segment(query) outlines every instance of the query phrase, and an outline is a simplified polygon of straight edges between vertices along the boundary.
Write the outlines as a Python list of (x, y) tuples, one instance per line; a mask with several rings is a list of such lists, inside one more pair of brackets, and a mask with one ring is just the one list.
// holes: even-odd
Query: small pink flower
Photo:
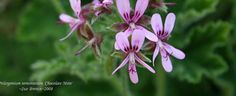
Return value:
[(111, 9), (110, 8), (113, 3), (113, 0), (103, 0), (102, 2), (99, 0), (93, 0), (93, 2), (94, 8), (93, 8), (95, 11), (95, 15), (98, 16), (103, 13), (106, 12), (110, 13), (111, 11)]
[(103, 0), (103, 2), (102, 3), (107, 6), (112, 5), (113, 4), (113, 0)]
[(166, 72), (171, 72), (173, 68), (172, 69), (172, 64), (169, 57), (171, 55), (181, 60), (185, 58), (185, 55), (181, 50), (177, 49), (165, 42), (168, 38), (174, 27), (174, 25), (176, 17), (174, 13), (169, 13), (166, 18), (164, 26), (164, 29), (163, 27), (162, 20), (160, 14), (154, 14), (152, 17), (151, 21), (152, 29), (153, 27), (154, 32), (159, 39), (156, 43), (156, 47), (155, 50), (153, 54), (153, 64), (154, 64), (155, 59), (160, 51), (162, 59), (162, 64)]
[(123, 67), (128, 63), (129, 65), (128, 70), (130, 79), (134, 84), (138, 83), (138, 77), (136, 67), (136, 62), (137, 62), (146, 68), (153, 73), (155, 73), (155, 70), (154, 70), (147, 64), (142, 60), (138, 54), (144, 42), (145, 38), (143, 34), (142, 35), (142, 30), (136, 29), (138, 30), (134, 30), (134, 32), (132, 34), (131, 41), (131, 45), (130, 43), (127, 36), (124, 32), (121, 32), (117, 33), (116, 38), (117, 45), (115, 45), (115, 48), (118, 50), (122, 50), (126, 55), (126, 56), (122, 63), (114, 70), (112, 74), (113, 74), (118, 70)]
[(142, 35), (143, 35), (148, 39), (155, 42), (157, 41), (157, 37), (151, 32), (146, 29), (141, 25), (138, 23), (140, 22), (138, 22), (143, 15), (148, 5), (149, 1), (150, 0), (137, 0), (135, 8), (134, 14), (131, 14), (130, 1), (128, 0), (116, 0), (117, 7), (120, 14), (122, 18), (123, 18), (126, 23), (123, 25), (128, 26), (127, 29), (126, 28), (124, 32), (127, 36), (131, 35), (134, 30), (137, 29), (141, 30)]
[(70, 0), (70, 3), (71, 7), (73, 10), (77, 18), (75, 18), (63, 13), (59, 16), (60, 20), (64, 23), (68, 23), (70, 27), (71, 31), (66, 35), (68, 36), (63, 37), (65, 38), (59, 39), (62, 41), (66, 39), (78, 28), (83, 24), (84, 24), (85, 20), (84, 19), (82, 15), (81, 17), (81, 1), (79, 0)]

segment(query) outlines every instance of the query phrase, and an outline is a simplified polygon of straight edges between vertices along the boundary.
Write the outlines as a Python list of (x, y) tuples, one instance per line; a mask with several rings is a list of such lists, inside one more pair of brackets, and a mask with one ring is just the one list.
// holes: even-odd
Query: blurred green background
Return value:
[[(114, 96), (236, 96), (236, 61), (235, 57), (236, 49), (236, 0), (166, 0), (166, 2), (174, 2), (178, 4), (172, 7), (168, 7), (168, 11), (176, 13), (177, 17), (176, 25), (169, 41), (169, 43), (185, 52), (186, 56), (185, 60), (180, 61), (172, 58), (174, 68), (172, 73), (163, 72), (160, 62), (156, 62), (155, 70), (159, 71), (155, 74), (150, 73), (146, 69), (139, 67), (138, 72), (140, 80), (137, 85), (132, 84), (129, 80), (127, 76), (126, 68), (124, 68), (115, 75), (111, 76), (113, 69), (120, 63), (122, 59), (112, 56), (115, 32), (110, 28), (113, 23), (122, 22), (116, 10), (110, 15), (106, 14), (96, 20), (92, 27), (98, 34), (102, 34), (104, 38), (102, 45), (102, 57), (98, 58), (94, 56), (92, 49), (88, 49), (79, 56), (74, 56), (74, 53), (85, 44), (83, 39), (77, 37), (75, 34), (70, 38), (62, 42), (58, 41), (69, 31), (68, 26), (58, 24), (58, 14), (65, 12), (72, 15), (68, 0), (0, 0), (0, 81), (68, 81), (73, 82), (73, 86), (56, 86), (53, 91), (33, 92), (22, 92), (18, 90), (19, 86), (0, 86), (0, 96), (37, 96)], [(153, 13), (160, 12), (164, 18), (167, 15), (159, 9), (148, 9), (146, 15), (151, 16)], [(82, 0), (83, 5), (91, 1), (89, 0)], [(150, 52), (144, 53), (151, 58)], [(133, 6), (136, 0), (131, 0)], [(159, 57), (157, 61), (161, 61)]]

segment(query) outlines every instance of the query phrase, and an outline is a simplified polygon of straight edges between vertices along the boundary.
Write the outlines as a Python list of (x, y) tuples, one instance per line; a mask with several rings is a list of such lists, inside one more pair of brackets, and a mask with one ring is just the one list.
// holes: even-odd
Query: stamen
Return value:
[(133, 31), (136, 27), (134, 23), (130, 23), (130, 26)]

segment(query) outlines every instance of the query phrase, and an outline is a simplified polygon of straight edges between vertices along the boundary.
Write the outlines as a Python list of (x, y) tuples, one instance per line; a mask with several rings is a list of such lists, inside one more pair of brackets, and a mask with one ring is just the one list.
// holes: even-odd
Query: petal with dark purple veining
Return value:
[(138, 75), (136, 69), (136, 65), (134, 64), (129, 64), (129, 69), (128, 67), (129, 72), (129, 76), (131, 81), (133, 82), (131, 83), (137, 84), (139, 80), (138, 77)]
[(163, 31), (163, 25), (162, 20), (160, 14), (154, 14), (151, 19), (151, 22), (152, 28), (155, 34), (158, 35), (158, 33)]
[(130, 47), (129, 43), (128, 38), (123, 32), (119, 32), (118, 34), (117, 32), (116, 38), (116, 42), (118, 46), (123, 52), (127, 52), (127, 50), (126, 49)]
[(116, 0), (116, 2), (117, 8), (120, 14), (124, 20), (128, 23), (128, 22), (130, 18), (130, 8), (131, 10), (130, 5), (130, 1), (128, 0)]
[(176, 17), (174, 13), (169, 13), (166, 18), (164, 27), (164, 31), (167, 32), (168, 32), (169, 35), (172, 31), (174, 27)]
[(165, 71), (167, 72), (171, 72), (173, 68), (172, 69), (172, 64), (168, 54), (164, 49), (161, 49), (160, 53), (161, 52), (162, 59), (161, 57), (162, 61), (162, 65)]
[(135, 32), (132, 33), (132, 37), (131, 42), (132, 48), (135, 48), (136, 53), (137, 52), (141, 49), (145, 39), (144, 32), (140, 31), (142, 30), (137, 29), (133, 31)]
[(135, 11), (134, 15), (132, 19), (135, 23), (136, 22), (140, 19), (141, 15), (142, 17), (149, 3), (149, 0), (137, 0), (136, 6), (135, 7)]

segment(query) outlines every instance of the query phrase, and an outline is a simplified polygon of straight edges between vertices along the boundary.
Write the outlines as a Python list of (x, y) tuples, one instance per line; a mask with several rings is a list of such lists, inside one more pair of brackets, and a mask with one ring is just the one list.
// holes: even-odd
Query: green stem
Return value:
[(161, 64), (157, 64), (159, 65), (157, 69), (159, 69), (157, 73), (159, 75), (156, 76), (157, 80), (156, 83), (156, 87), (157, 91), (156, 96), (166, 96), (166, 77), (163, 67), (162, 68)]
[(127, 72), (125, 69), (122, 69), (121, 72), (121, 77), (123, 84), (123, 95), (121, 96), (132, 96), (130, 90), (129, 91), (128, 78), (129, 80)]

